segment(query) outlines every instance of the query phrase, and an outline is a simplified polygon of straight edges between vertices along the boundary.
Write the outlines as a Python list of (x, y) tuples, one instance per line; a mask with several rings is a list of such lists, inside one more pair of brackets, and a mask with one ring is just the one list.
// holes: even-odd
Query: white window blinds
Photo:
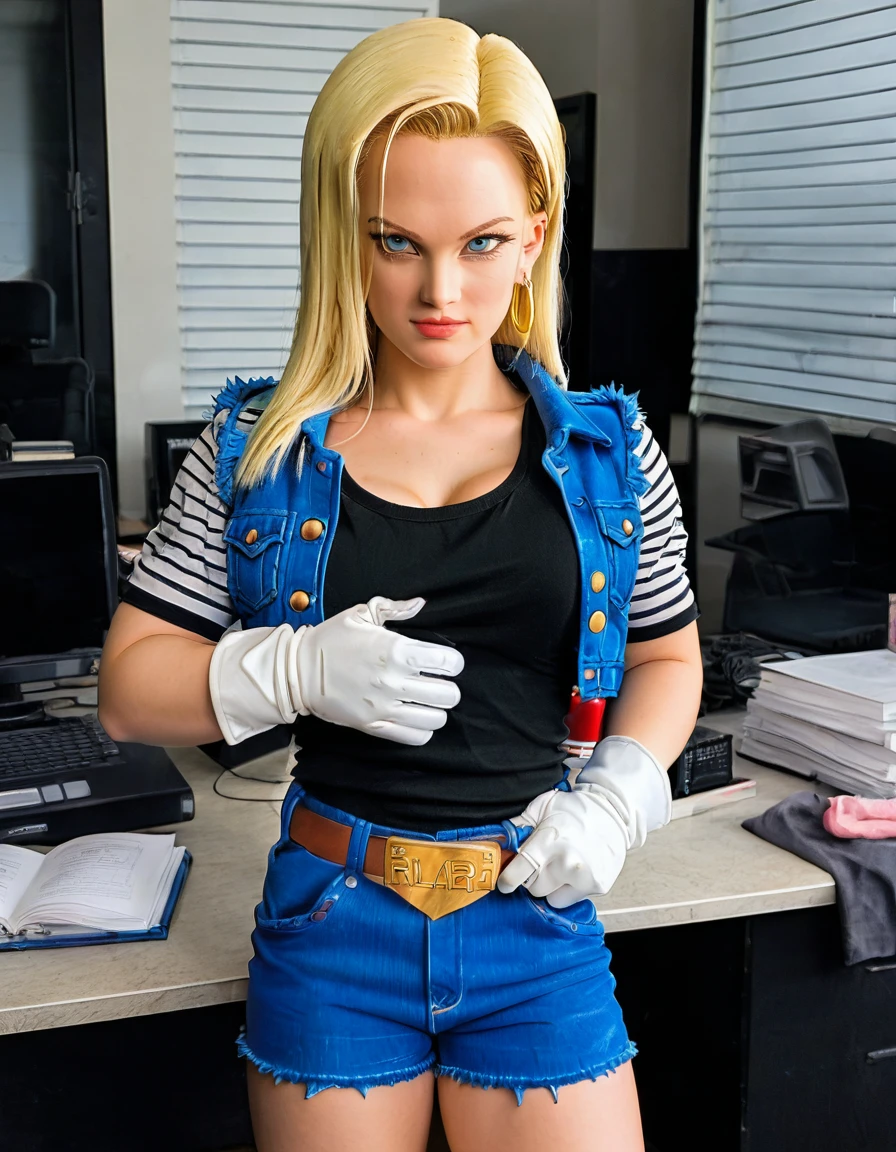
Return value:
[(896, 3), (868, 0), (711, 0), (703, 152), (701, 279), (695, 342), (692, 411), (774, 420), (819, 413), (845, 428), (896, 422)]
[(372, 31), (410, 18), (437, 14), (438, 0), (390, 0), (355, 5), (336, 0), (307, 3), (300, 0), (171, 0), (171, 49), (175, 139), (178, 283), (185, 412), (194, 417), (207, 408), (227, 376), (279, 376), (289, 348), (299, 293), (298, 211), (302, 141), (309, 111), (325, 79), (345, 53)]

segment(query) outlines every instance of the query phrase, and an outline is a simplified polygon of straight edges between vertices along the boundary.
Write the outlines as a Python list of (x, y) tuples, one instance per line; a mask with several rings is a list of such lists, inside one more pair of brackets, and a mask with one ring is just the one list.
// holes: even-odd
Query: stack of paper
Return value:
[(73, 459), (75, 455), (73, 443), (67, 440), (51, 441), (35, 441), (13, 440), (11, 448), (11, 460), (17, 462)]
[(748, 704), (740, 751), (745, 755), (820, 780), (846, 792), (869, 797), (896, 798), (896, 653), (885, 649), (814, 657), (762, 665), (760, 684)]

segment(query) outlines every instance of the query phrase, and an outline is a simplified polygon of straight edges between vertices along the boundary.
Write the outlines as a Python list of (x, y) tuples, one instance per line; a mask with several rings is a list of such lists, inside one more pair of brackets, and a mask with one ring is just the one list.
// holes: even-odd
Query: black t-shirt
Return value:
[(414, 618), (387, 626), (409, 637), (458, 647), (466, 663), (456, 680), (461, 702), (447, 712), (447, 723), (422, 747), (408, 746), (305, 716), (294, 727), (300, 750), (294, 773), (312, 796), (367, 820), (399, 828), (428, 832), (496, 822), (518, 814), (532, 798), (561, 779), (565, 754), (558, 746), (568, 733), (564, 723), (575, 675), (580, 586), (575, 542), (559, 489), (541, 466), (546, 434), (530, 400), (526, 402), (520, 457), (503, 484), (481, 497), (439, 508), (418, 508), (390, 503), (365, 490), (343, 471), (340, 512), (325, 576), (324, 603), (327, 617), (380, 594), (397, 600), (423, 596), (427, 603)]

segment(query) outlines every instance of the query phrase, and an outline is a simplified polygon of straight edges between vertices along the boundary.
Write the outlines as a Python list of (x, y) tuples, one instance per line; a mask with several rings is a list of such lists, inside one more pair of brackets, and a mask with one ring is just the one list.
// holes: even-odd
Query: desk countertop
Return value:
[[(759, 814), (792, 793), (807, 789), (830, 796), (836, 789), (735, 757), (734, 775), (757, 781), (757, 795), (698, 815), (677, 820), (649, 835), (643, 848), (629, 854), (623, 874), (608, 895), (595, 901), (607, 933), (789, 910), (835, 903), (834, 878), (814, 865), (755, 836), (741, 827), (741, 821)], [(740, 730), (742, 711), (709, 715), (700, 722), (707, 727), (736, 735)]]
[[(174, 831), (195, 859), (173, 919), (169, 940), (0, 954), (0, 1035), (245, 1000), (254, 905), (259, 901), (269, 846), (277, 839), (279, 802), (288, 785), (222, 780), (221, 789), (237, 795), (264, 798), (260, 803), (245, 803), (216, 796), (211, 788), (219, 770), (195, 748), (170, 752), (195, 792), (196, 819), (157, 830)], [(740, 821), (764, 810), (792, 792), (807, 788), (826, 791), (816, 784), (743, 761), (735, 765), (735, 774), (758, 780), (757, 797), (681, 820), (651, 834), (644, 848), (632, 853), (612, 893), (597, 902), (608, 933), (794, 909), (835, 902), (834, 882), (826, 872), (744, 831)], [(281, 775), (284, 753), (239, 769), (247, 775)], [(732, 732), (739, 722), (737, 715), (707, 718), (707, 725)]]

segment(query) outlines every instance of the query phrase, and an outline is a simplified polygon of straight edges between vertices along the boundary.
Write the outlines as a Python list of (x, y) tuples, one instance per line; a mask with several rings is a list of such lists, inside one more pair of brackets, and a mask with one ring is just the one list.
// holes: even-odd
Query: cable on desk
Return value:
[(238, 779), (269, 784), (269, 786), (286, 782), (281, 781), (242, 775), (231, 768), (225, 767), (214, 781), (213, 788), (214, 793), (225, 799), (243, 802), (277, 803), (282, 801), (282, 797), (267, 797), (263, 798), (230, 796), (218, 790), (218, 783), (226, 773), (230, 773)]

